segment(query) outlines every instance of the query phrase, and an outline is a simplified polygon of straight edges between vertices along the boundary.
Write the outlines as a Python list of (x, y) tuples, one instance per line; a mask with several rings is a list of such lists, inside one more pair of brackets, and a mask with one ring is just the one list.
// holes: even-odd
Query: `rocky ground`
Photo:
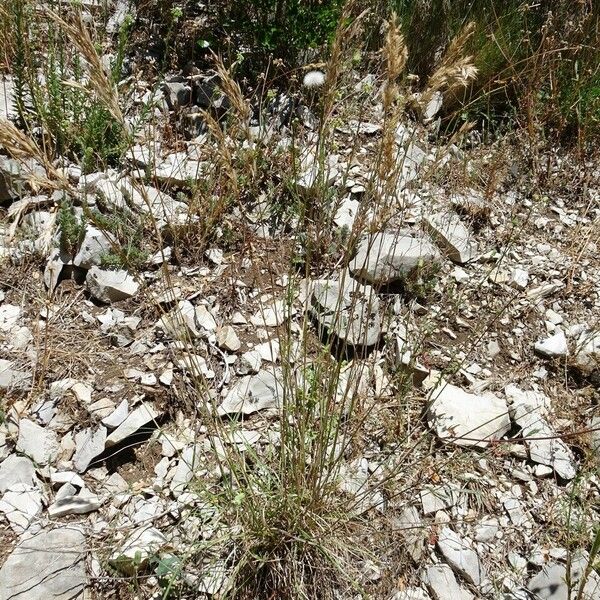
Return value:
[[(481, 598), (600, 599), (600, 577), (592, 543), (599, 516), (600, 271), (599, 267), (600, 173), (583, 183), (578, 165), (566, 157), (547, 166), (557, 192), (547, 195), (532, 193), (513, 138), (485, 145), (473, 134), (461, 148), (438, 137), (435, 102), (420, 118), (398, 124), (394, 141), (401, 169), (383, 218), (381, 205), (364, 206), (384, 125), (374, 76), (356, 78), (356, 86), (369, 82), (369, 118), (340, 120), (324, 164), (317, 161), (315, 117), (308, 105), (290, 106), (304, 123), (295, 185), (308, 192), (325, 179), (337, 198), (329, 225), (337, 245), (327, 249), (325, 259), (299, 272), (289, 267), (290, 256), (306, 242), (299, 230), (276, 221), (272, 198), (259, 196), (218, 225), (239, 227), (244, 241), (231, 245), (218, 236), (200, 257), (185, 253), (168, 229), (195, 223), (189, 185), (207, 174), (215, 144), (205, 132), (195, 131), (200, 107), (218, 112), (228, 98), (214, 93), (215, 75), (202, 73), (169, 77), (154, 93), (140, 81), (131, 94), (132, 107), (150, 101), (158, 123), (142, 131), (119, 169), (84, 174), (76, 164), (57, 165), (67, 183), (59, 193), (31, 183), (31, 172), (48, 177), (42, 165), (0, 154), (0, 200), (3, 204), (0, 295), (0, 599), (168, 597), (164, 579), (176, 563), (178, 598), (222, 597), (235, 564), (216, 541), (214, 552), (192, 559), (190, 550), (228, 536), (230, 526), (203, 490), (227, 478), (215, 456), (227, 456), (228, 445), (261, 457), (276, 451), (281, 437), (280, 412), (292, 388), (306, 388), (307, 368), (326, 352), (339, 366), (332, 392), (349, 423), (361, 414), (359, 432), (343, 449), (336, 485), (368, 532), (363, 541), (371, 557), (355, 564), (367, 597), (399, 600)], [(65, 187), (73, 201), (76, 222), (93, 209), (106, 216), (122, 210), (148, 216), (144, 258), (136, 268), (109, 268), (104, 258), (115, 249), (115, 231), (84, 219), (78, 243), (70, 243), (60, 209)], [(251, 121), (246, 144), (277, 147), (283, 163), (291, 140), (283, 110), (273, 112), (266, 128)], [(185, 128), (188, 141), (172, 146), (166, 125), (175, 121)], [(8, 79), (0, 117), (12, 117)], [(343, 260), (349, 232), (356, 234), (355, 249)], [(500, 183), (490, 190), (484, 184), (497, 171)]]

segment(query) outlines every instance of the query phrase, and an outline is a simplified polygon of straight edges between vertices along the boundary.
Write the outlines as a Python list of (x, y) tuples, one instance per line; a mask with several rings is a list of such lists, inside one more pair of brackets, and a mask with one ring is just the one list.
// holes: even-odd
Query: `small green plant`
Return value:
[(78, 251), (85, 234), (85, 218), (77, 218), (73, 205), (65, 200), (61, 206), (58, 213), (58, 221), (60, 233), (60, 244), (62, 249), (73, 257)]
[(96, 210), (90, 212), (90, 220), (93, 224), (106, 233), (109, 238), (113, 243), (113, 249), (102, 256), (101, 263), (102, 267), (115, 269), (124, 268), (137, 269), (143, 265), (149, 255), (143, 247), (144, 231), (144, 222), (138, 215), (127, 209), (113, 209), (109, 215)]
[[(51, 156), (67, 156), (82, 165), (84, 172), (89, 172), (103, 167), (115, 165), (127, 146), (127, 136), (122, 126), (95, 95), (85, 88), (89, 73), (85, 58), (57, 23), (43, 16), (43, 11), (36, 10), (28, 0), (9, 0), (6, 7), (7, 19), (5, 35), (13, 39), (11, 46), (13, 55), (16, 107), (22, 126), (32, 133), (40, 129), (44, 132), (44, 147)], [(119, 81), (132, 19), (125, 19), (118, 36), (115, 58), (111, 66), (110, 80), (114, 85)], [(50, 6), (61, 17), (70, 13), (60, 4)]]

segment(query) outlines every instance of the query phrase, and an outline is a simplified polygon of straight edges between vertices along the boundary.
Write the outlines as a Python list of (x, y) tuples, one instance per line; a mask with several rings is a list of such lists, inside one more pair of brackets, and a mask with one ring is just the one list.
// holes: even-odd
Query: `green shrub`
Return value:
[[(8, 0), (2, 25), (2, 35), (9, 41), (10, 57), (13, 67), (17, 111), (22, 126), (33, 134), (42, 136), (44, 146), (51, 156), (66, 156), (81, 164), (86, 172), (116, 164), (126, 147), (127, 137), (121, 126), (110, 114), (101, 102), (85, 89), (86, 70), (82, 57), (63, 31), (27, 0)], [(118, 83), (123, 61), (124, 50), (131, 21), (126, 20), (120, 32), (114, 59), (111, 66), (111, 80)], [(50, 7), (62, 15), (66, 13), (59, 3), (50, 3)]]
[(335, 31), (343, 4), (343, 0), (251, 0), (247, 2), (229, 2), (224, 10), (225, 29), (228, 34), (239, 37), (241, 41), (264, 51), (273, 52), (276, 56), (289, 59), (294, 57), (299, 51), (322, 45), (328, 42)]

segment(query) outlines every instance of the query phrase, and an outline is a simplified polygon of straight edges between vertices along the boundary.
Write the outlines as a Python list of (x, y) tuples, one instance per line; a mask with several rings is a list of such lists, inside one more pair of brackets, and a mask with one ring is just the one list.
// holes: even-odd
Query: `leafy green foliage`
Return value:
[[(84, 171), (88, 172), (116, 164), (126, 147), (127, 139), (125, 131), (95, 97), (85, 89), (86, 68), (76, 49), (56, 26), (37, 12), (29, 1), (9, 0), (7, 4), (8, 26), (14, 34), (13, 60), (17, 110), (22, 126), (31, 132), (43, 131), (45, 147), (56, 156), (65, 155), (82, 164)], [(120, 78), (131, 19), (126, 19), (119, 33), (115, 56), (111, 66), (111, 79), (116, 83)], [(60, 5), (51, 7), (60, 11)]]
[(126, 209), (115, 209), (107, 215), (95, 210), (91, 212), (90, 219), (94, 224), (108, 235), (115, 243), (115, 250), (107, 253), (102, 257), (102, 267), (107, 268), (124, 268), (138, 269), (146, 260), (148, 255), (143, 246), (144, 233), (143, 224), (138, 215)]
[(224, 22), (226, 32), (231, 35), (240, 37), (242, 41), (261, 50), (273, 53), (277, 56), (286, 59), (294, 59), (297, 53), (302, 50), (323, 45), (329, 41), (336, 28), (344, 0), (251, 0), (247, 2), (237, 2), (229, 3)]
[(65, 201), (61, 206), (58, 213), (58, 221), (60, 232), (60, 244), (62, 249), (72, 256), (76, 254), (83, 240), (85, 233), (85, 223), (84, 219), (79, 219), (76, 215), (72, 204)]

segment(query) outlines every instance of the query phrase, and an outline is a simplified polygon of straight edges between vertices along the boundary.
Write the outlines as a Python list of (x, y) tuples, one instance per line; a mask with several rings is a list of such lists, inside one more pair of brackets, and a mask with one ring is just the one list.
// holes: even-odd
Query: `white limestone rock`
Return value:
[(86, 286), (90, 294), (95, 298), (103, 302), (110, 303), (128, 299), (136, 295), (139, 290), (139, 285), (132, 276), (126, 270), (107, 270), (94, 266), (88, 271), (86, 279)]
[(434, 428), (439, 438), (443, 440), (447, 437), (450, 442), (460, 446), (487, 447), (491, 441), (501, 438), (511, 427), (508, 408), (505, 400), (491, 393), (473, 394), (467, 392), (456, 386), (442, 382), (430, 392), (429, 398), (430, 404), (428, 413), (430, 425)]
[(403, 230), (395, 232), (383, 232), (363, 238), (359, 245), (357, 254), (349, 264), (350, 271), (353, 276), (364, 280), (373, 285), (384, 285), (398, 281), (402, 281), (418, 268), (430, 266), (440, 258), (439, 252), (428, 237), (420, 232), (408, 230)]

